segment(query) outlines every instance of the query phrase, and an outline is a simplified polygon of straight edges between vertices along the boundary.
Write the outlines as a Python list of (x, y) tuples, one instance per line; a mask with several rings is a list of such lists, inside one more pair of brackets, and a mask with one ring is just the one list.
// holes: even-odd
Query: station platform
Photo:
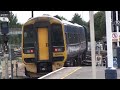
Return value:
[[(92, 79), (92, 66), (86, 66), (84, 67), (64, 67), (54, 72), (52, 72), (37, 79)], [(96, 69), (96, 79), (105, 79), (105, 73), (106, 67), (101, 66), (97, 66)], [(117, 79), (120, 79), (120, 69), (116, 69), (117, 71)]]

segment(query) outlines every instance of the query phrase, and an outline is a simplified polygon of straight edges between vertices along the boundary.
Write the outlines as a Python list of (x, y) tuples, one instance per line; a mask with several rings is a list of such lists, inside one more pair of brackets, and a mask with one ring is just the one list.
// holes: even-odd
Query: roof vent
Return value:
[(51, 16), (48, 14), (42, 14), (45, 16)]

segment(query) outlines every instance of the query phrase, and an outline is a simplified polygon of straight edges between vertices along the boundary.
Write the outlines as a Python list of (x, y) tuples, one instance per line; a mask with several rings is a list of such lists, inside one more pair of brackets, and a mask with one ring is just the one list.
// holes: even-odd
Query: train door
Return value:
[(38, 54), (39, 52), (38, 56), (39, 60), (49, 60), (49, 53), (48, 40), (48, 28), (38, 28), (38, 45), (39, 49)]

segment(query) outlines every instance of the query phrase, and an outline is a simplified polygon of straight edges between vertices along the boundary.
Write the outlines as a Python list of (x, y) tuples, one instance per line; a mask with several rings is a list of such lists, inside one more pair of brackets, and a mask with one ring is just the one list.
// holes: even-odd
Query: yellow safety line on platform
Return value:
[(59, 79), (63, 79), (68, 76), (72, 74), (78, 70), (82, 68), (83, 67), (79, 67), (74, 70), (65, 75), (61, 78)]

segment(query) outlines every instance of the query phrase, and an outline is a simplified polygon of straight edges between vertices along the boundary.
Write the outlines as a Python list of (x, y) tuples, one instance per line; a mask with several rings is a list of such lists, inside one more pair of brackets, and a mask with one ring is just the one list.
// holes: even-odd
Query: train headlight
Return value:
[(56, 52), (59, 50), (56, 48), (53, 50)]
[(33, 53), (35, 51), (32, 49), (31, 48), (30, 53)]
[(63, 48), (54, 48), (54, 51), (57, 52), (62, 52), (63, 50)]
[(35, 53), (34, 52), (34, 50), (32, 49), (24, 49), (24, 53), (29, 54)]

